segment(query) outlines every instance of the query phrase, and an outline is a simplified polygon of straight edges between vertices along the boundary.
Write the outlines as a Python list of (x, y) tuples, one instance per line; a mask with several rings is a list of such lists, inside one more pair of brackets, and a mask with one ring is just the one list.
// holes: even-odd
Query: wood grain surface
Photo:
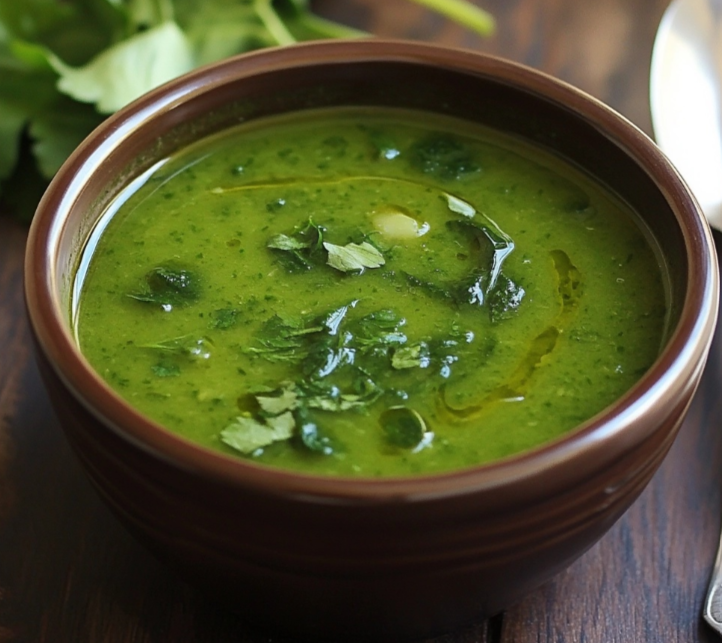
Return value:
[[(25, 226), (0, 213), (0, 643), (140, 643), (283, 642), (247, 630), (241, 617), (220, 609), (177, 580), (134, 541), (101, 504), (72, 455), (50, 407), (34, 364), (21, 293)], [(570, 568), (505, 613), (469, 629), (434, 639), (434, 643), (556, 643), (711, 642), (718, 639), (699, 618), (718, 539), (722, 496), (722, 397), (719, 393), (721, 338), (716, 338), (701, 387), (674, 447), (646, 491), (605, 537)], [(572, 83), (615, 108), (650, 135), (648, 76), (654, 34), (667, 2), (660, 0), (476, 0), (498, 18), (496, 35), (484, 40), (405, 0), (318, 0), (312, 4), (318, 13), (381, 36), (413, 38), (475, 49), (519, 61)]]

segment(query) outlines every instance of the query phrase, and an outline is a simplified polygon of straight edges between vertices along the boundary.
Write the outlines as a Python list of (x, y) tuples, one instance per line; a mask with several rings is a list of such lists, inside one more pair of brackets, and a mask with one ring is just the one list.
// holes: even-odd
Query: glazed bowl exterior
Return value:
[[(718, 300), (717, 264), (711, 234), (691, 194), (672, 166), (646, 136), (615, 112), (574, 88), (526, 67), (475, 53), (397, 41), (365, 40), (315, 43), (248, 54), (201, 69), (148, 94), (110, 118), (91, 134), (60, 170), (43, 198), (32, 225), (26, 257), (26, 300), (41, 371), (67, 437), (99, 493), (131, 532), (185, 577), (225, 601), (254, 626), (303, 638), (376, 641), (423, 637), (457, 628), (502, 610), (570, 564), (602, 536), (642, 491), (669, 449), (700, 378), (714, 331)], [(80, 253), (104, 208), (123, 187), (161, 158), (205, 135), (265, 115), (335, 105), (382, 105), (430, 110), (478, 122), (527, 139), (563, 157), (597, 177), (636, 209), (657, 240), (669, 278), (669, 307), (674, 330), (657, 361), (633, 389), (612, 406), (555, 442), (506, 460), (461, 471), (410, 478), (375, 479), (316, 477), (264, 467), (195, 446), (140, 415), (105, 384), (79, 353), (71, 327), (70, 300)]]

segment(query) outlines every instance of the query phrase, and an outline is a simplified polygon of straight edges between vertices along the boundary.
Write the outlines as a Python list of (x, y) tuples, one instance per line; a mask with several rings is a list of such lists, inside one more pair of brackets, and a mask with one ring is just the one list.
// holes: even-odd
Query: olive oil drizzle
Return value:
[(440, 413), (445, 420), (458, 423), (477, 419), (493, 404), (500, 401), (518, 400), (523, 399), (530, 381), (547, 356), (551, 354), (577, 308), (582, 294), (582, 281), (581, 274), (565, 252), (557, 249), (550, 252), (557, 278), (557, 292), (559, 297), (560, 309), (554, 324), (549, 326), (533, 339), (525, 356), (512, 373), (508, 380), (491, 391), (480, 402), (461, 408), (451, 407), (446, 398), (446, 384), (440, 386), (437, 406)]

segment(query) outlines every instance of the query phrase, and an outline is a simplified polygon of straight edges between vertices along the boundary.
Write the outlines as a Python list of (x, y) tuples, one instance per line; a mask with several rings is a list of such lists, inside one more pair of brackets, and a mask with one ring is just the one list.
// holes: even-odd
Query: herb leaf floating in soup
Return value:
[(364, 241), (360, 244), (351, 243), (341, 246), (324, 242), (324, 247), (328, 252), (328, 265), (343, 272), (355, 271), (362, 272), (367, 268), (377, 268), (384, 265), (385, 261), (381, 252), (369, 243)]
[(169, 311), (176, 305), (182, 305), (191, 303), (199, 297), (199, 288), (196, 277), (188, 270), (163, 266), (159, 266), (150, 270), (145, 276), (145, 290), (127, 294), (132, 298), (142, 302), (160, 305), (164, 310)]
[(267, 243), (267, 248), (282, 251), (288, 272), (294, 272), (300, 270), (307, 270), (313, 268), (313, 259), (319, 256), (323, 243), (324, 228), (309, 220), (306, 224), (291, 235), (279, 234), (274, 235)]
[(665, 280), (655, 249), (635, 213), (588, 176), (543, 151), (480, 126), (426, 113), (373, 108), (312, 111), (251, 122), (203, 141), (160, 164), (108, 211), (109, 221), (79, 282), (76, 330), (81, 349), (101, 375), (134, 406), (181, 436), (240, 458), (317, 474), (381, 476), (422, 474), (476, 465), (523, 451), (560, 436), (603, 409), (632, 386), (656, 358), (664, 336), (666, 315)]

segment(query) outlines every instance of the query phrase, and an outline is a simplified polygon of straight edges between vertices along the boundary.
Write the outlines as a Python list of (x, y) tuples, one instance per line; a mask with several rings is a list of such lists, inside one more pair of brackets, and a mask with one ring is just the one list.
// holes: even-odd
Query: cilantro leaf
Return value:
[(355, 368), (350, 386), (341, 387), (334, 383), (319, 379), (301, 380), (295, 386), (302, 405), (308, 408), (331, 412), (342, 412), (352, 410), (364, 410), (383, 395), (384, 390), (365, 373), (361, 369)]
[(369, 354), (386, 355), (390, 347), (402, 345), (407, 341), (407, 336), (401, 329), (406, 324), (406, 320), (398, 315), (394, 310), (384, 309), (368, 314), (360, 319), (355, 330), (355, 339), (361, 350)]
[(256, 395), (256, 400), (262, 412), (268, 415), (278, 415), (285, 412), (293, 410), (298, 406), (298, 395), (294, 388), (288, 387), (284, 387), (279, 391), (275, 391), (276, 395)]
[(309, 242), (283, 234), (277, 234), (268, 241), (267, 246), (269, 248), (288, 251), (303, 250), (308, 249), (310, 246)]
[(361, 244), (349, 243), (344, 246), (340, 246), (326, 242), (323, 243), (324, 248), (328, 251), (328, 257), (327, 264), (336, 269), (343, 272), (362, 272), (367, 268), (376, 268), (385, 264), (384, 258), (380, 251), (369, 243), (364, 241)]
[(324, 326), (319, 324), (307, 326), (300, 320), (275, 315), (264, 323), (257, 335), (256, 341), (260, 345), (256, 346), (243, 347), (243, 353), (261, 356), (270, 361), (281, 362), (298, 362), (304, 359), (308, 353), (302, 336), (322, 331)]
[(400, 347), (395, 350), (392, 356), (392, 367), (398, 370), (412, 368), (425, 368), (429, 366), (431, 362), (429, 346), (426, 342), (421, 342), (414, 344)]
[(276, 44), (267, 31), (251, 2), (235, 2), (231, 3), (226, 0), (174, 0), (173, 4), (175, 19), (184, 32), (193, 51), (194, 58), (197, 64), (201, 65), (223, 59), (241, 52), (248, 51)]
[(301, 445), (314, 452), (329, 455), (334, 454), (335, 448), (332, 440), (326, 436), (309, 412), (309, 408), (323, 408), (314, 405), (314, 401), (306, 397), (306, 393), (293, 382), (284, 382), (275, 390), (249, 396), (243, 396), (239, 400), (245, 413), (221, 433), (221, 439), (243, 453), (250, 453), (257, 449), (275, 442), (288, 439), (298, 433)]
[(447, 193), (443, 193), (443, 197), (446, 199), (449, 210), (458, 214), (460, 214), (468, 218), (474, 217), (476, 213), (476, 209), (468, 202), (454, 195)]
[(244, 454), (250, 454), (259, 449), (270, 445), (275, 442), (289, 439), (292, 435), (296, 424), (292, 412), (287, 412), (278, 416), (267, 418), (264, 422), (251, 417), (239, 416), (219, 434), (223, 443)]
[(191, 48), (184, 34), (175, 22), (169, 21), (139, 33), (108, 48), (82, 67), (73, 67), (64, 63), (57, 55), (49, 54), (49, 61), (60, 76), (58, 87), (60, 91), (81, 102), (94, 103), (99, 113), (112, 113), (146, 92), (192, 69), (194, 64)]
[(290, 235), (284, 234), (277, 234), (267, 241), (267, 247), (272, 250), (282, 251), (279, 256), (283, 258), (288, 272), (296, 272), (313, 268), (317, 251), (321, 248), (326, 227), (314, 223), (310, 217), (307, 223)]
[(190, 304), (198, 299), (200, 295), (199, 281), (195, 274), (185, 269), (166, 266), (159, 266), (149, 271), (145, 276), (146, 289), (140, 292), (127, 294), (127, 296), (141, 302), (160, 305), (164, 310), (169, 311), (175, 306)]

